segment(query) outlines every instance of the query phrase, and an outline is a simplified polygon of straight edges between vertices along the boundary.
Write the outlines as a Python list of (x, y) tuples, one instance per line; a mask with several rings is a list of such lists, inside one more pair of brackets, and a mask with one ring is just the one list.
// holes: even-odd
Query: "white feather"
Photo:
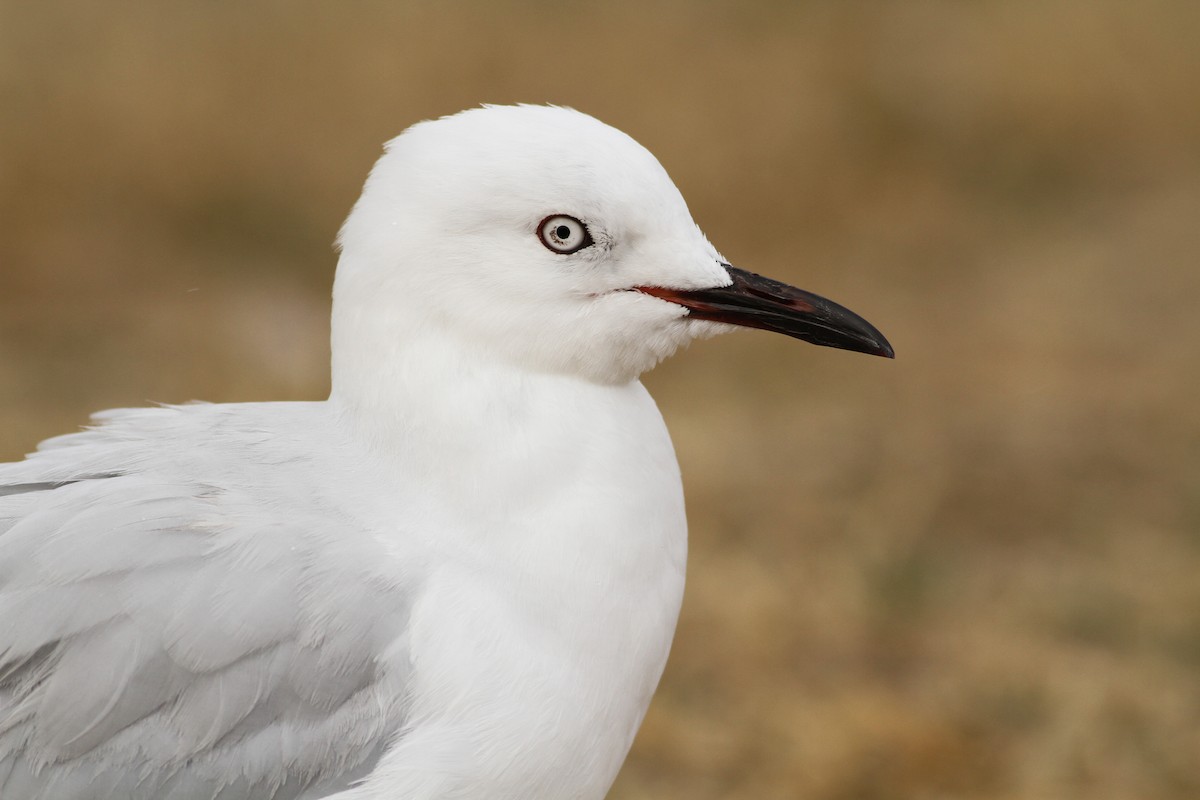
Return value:
[[(678, 470), (663, 420), (636, 377), (692, 338), (718, 328), (688, 319), (682, 307), (627, 289), (646, 283), (685, 288), (727, 285), (730, 279), (661, 166), (629, 137), (580, 113), (556, 107), (485, 108), (414, 127), (387, 145), (342, 233), (333, 309), (333, 390), (328, 402), (188, 406), (106, 412), (89, 431), (49, 440), (25, 462), (0, 465), (0, 794), (5, 800), (123, 798), (211, 800), (490, 798), (601, 798), (611, 785), (637, 730), (666, 660), (682, 595), (687, 538)], [(568, 258), (537, 242), (538, 221), (558, 212), (584, 219), (597, 245)]]

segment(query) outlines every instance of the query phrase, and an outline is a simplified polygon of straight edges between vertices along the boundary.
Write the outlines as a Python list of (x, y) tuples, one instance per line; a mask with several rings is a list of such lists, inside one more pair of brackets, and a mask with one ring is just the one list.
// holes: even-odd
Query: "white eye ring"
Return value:
[(586, 225), (576, 218), (566, 215), (557, 214), (546, 217), (539, 225), (538, 232), (540, 242), (550, 250), (558, 254), (569, 254), (574, 253), (594, 243)]

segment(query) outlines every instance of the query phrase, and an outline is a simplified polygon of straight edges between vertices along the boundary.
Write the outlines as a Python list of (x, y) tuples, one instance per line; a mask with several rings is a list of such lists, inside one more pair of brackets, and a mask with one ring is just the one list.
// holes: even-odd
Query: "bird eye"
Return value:
[(574, 217), (556, 214), (545, 218), (539, 225), (539, 237), (544, 246), (553, 252), (560, 254), (569, 254), (574, 253), (594, 243), (586, 225)]

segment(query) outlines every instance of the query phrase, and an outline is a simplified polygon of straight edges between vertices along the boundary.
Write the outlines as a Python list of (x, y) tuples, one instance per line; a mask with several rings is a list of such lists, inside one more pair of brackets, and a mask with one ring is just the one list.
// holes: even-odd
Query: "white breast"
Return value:
[(409, 732), (385, 756), (368, 782), (344, 798), (602, 798), (617, 775), (664, 667), (682, 598), (686, 552), (686, 525), (677, 463), (658, 410), (640, 383), (614, 387), (559, 377), (521, 378), (516, 390), (490, 378), (488, 394), (466, 391), (458, 384), (443, 410), (452, 427), (406, 431), (407, 442), (386, 452), (420, 454), (429, 435), (441, 453), (471, 454), (453, 474), (453, 487), (441, 484), (447, 471), (412, 473), (406, 463), (428, 463), (429, 452), (410, 462), (401, 456), (389, 467), (405, 477), (398, 479), (392, 538), (382, 518), (374, 523), (395, 554), (401, 578), (417, 586), (411, 621), (394, 650), (398, 658), (411, 659), (412, 699)]

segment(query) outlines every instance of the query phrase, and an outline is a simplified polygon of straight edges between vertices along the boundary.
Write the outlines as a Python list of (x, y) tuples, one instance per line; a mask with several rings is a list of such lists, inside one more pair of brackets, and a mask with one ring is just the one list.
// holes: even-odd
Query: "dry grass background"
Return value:
[(626, 130), (661, 156), (712, 239), (735, 263), (835, 297), (879, 325), (898, 348), (894, 364), (749, 332), (698, 345), (648, 377), (676, 439), (689, 495), (693, 548), (689, 589), (671, 664), (613, 798), (1195, 798), (1200, 790), (1200, 5), (1180, 0), (979, 0), (975, 2), (519, 3), (250, 2), (164, 3), (0, 2), (0, 456), (12, 459), (99, 408), (159, 401), (321, 398), (327, 387), (327, 296), (335, 257), (329, 245), (382, 141), (413, 121), (485, 102), (554, 102), (578, 106)]

